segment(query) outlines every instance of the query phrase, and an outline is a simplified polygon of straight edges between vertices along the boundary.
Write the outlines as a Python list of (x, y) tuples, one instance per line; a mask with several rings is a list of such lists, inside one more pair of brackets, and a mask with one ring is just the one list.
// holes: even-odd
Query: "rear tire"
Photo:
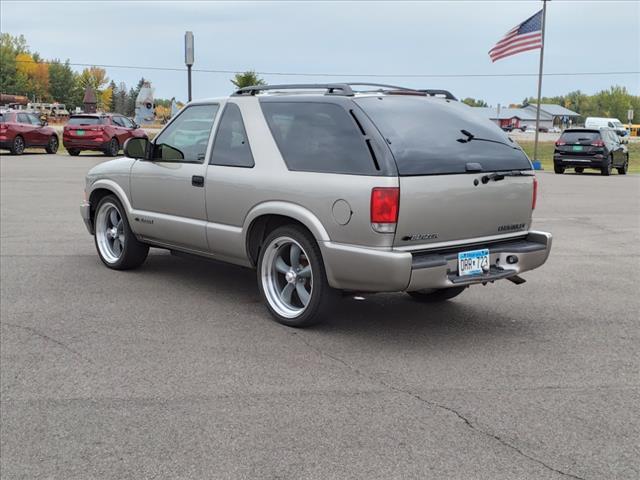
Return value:
[(422, 290), (407, 292), (406, 293), (414, 299), (426, 303), (436, 303), (445, 301), (453, 298), (461, 294), (467, 287), (463, 286), (461, 287), (456, 287), (431, 290)]
[(583, 167), (576, 167), (575, 170), (576, 173), (581, 174), (583, 173), (584, 169)]
[(628, 154), (627, 156), (624, 163), (621, 167), (617, 169), (619, 175), (625, 175), (628, 171), (628, 161), (629, 163)]
[(563, 174), (565, 170), (566, 169), (562, 166), (556, 165), (554, 163), (554, 172), (557, 174)]
[(114, 157), (118, 155), (120, 148), (118, 140), (114, 136), (110, 141), (104, 153), (107, 156)]
[(276, 229), (267, 236), (261, 247), (257, 265), (257, 277), (260, 294), (269, 311), (276, 321), (284, 325), (298, 328), (307, 327), (322, 321), (330, 310), (338, 293), (329, 286), (320, 249), (313, 236), (303, 227), (296, 225), (287, 225)]
[(54, 154), (58, 151), (59, 144), (57, 136), (53, 135), (50, 138), (48, 143), (45, 149), (48, 154)]
[(69, 149), (67, 150), (69, 154), (69, 155), (74, 156), (78, 156), (80, 154), (80, 150), (78, 149)]
[(107, 267), (117, 270), (126, 270), (138, 267), (145, 261), (149, 250), (149, 246), (138, 241), (130, 228), (125, 211), (120, 202), (114, 195), (107, 195), (101, 199), (97, 206), (94, 218), (94, 239), (97, 251), (101, 260)]
[(601, 169), (601, 175), (606, 176), (607, 176), (611, 175), (612, 171), (612, 158), (613, 157), (609, 156), (606, 161), (606, 162)]
[(10, 151), (13, 155), (21, 155), (24, 153), (25, 145), (24, 138), (19, 135), (17, 135), (14, 139), (11, 146)]

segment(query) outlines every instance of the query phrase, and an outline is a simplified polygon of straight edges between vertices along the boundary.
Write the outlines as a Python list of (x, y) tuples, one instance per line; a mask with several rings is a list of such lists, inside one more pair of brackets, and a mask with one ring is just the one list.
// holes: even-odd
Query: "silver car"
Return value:
[(550, 252), (551, 234), (530, 229), (538, 186), (528, 157), (497, 126), (477, 114), (446, 91), (413, 90), (392, 86), (352, 84), (252, 86), (239, 90), (229, 97), (191, 102), (151, 141), (139, 138), (127, 140), (125, 157), (102, 163), (88, 172), (82, 217), (95, 242), (100, 259), (107, 267), (120, 270), (138, 267), (144, 262), (150, 246), (194, 254), (256, 269), (259, 291), (275, 320), (293, 327), (307, 326), (321, 320), (341, 292), (405, 292), (421, 302), (442, 301), (457, 296), (469, 286), (507, 279), (518, 285), (524, 281), (519, 274), (544, 264)]

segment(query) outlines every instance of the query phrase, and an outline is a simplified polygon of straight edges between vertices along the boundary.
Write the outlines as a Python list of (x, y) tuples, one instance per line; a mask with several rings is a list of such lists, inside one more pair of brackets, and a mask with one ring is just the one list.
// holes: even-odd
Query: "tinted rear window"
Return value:
[(68, 122), (68, 125), (98, 125), (103, 124), (101, 117), (71, 117)]
[[(385, 96), (360, 98), (354, 100), (369, 116), (386, 139), (395, 158), (400, 175), (420, 175), (466, 173), (466, 163), (480, 163), (484, 171), (507, 170), (527, 170), (532, 168), (529, 160), (519, 147), (498, 127), (489, 120), (474, 112), (472, 108), (457, 102), (411, 96)], [(467, 142), (468, 137), (461, 130), (471, 133), (476, 138)]]
[(373, 159), (365, 141), (365, 137), (360, 131), (351, 116), (339, 105), (330, 103), (310, 102), (261, 102), (261, 106), (269, 127), (286, 164), (290, 170), (334, 173), (378, 175)]
[(590, 143), (595, 140), (600, 140), (601, 136), (599, 132), (587, 131), (573, 131), (569, 132), (564, 132), (560, 138), (566, 143), (574, 144), (583, 143)]

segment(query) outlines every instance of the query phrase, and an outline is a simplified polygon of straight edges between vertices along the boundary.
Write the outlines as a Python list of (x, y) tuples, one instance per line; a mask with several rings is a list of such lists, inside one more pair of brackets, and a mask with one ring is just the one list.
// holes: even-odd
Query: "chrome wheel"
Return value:
[(47, 149), (46, 149), (48, 153), (54, 154), (57, 152), (58, 148), (58, 141), (57, 137), (53, 136), (49, 139), (49, 143)]
[(125, 244), (124, 226), (122, 216), (116, 205), (110, 202), (105, 202), (100, 207), (96, 217), (96, 225), (95, 229), (96, 241), (100, 254), (106, 262), (112, 264), (117, 262), (122, 256)]
[(280, 316), (287, 318), (296, 318), (304, 312), (309, 304), (313, 291), (313, 280), (312, 269), (307, 254), (298, 242), (291, 238), (283, 236), (276, 238), (266, 247), (261, 266), (261, 278), (263, 290), (270, 305)]
[(24, 152), (25, 146), (23, 138), (20, 136), (16, 136), (14, 140), (13, 147), (13, 153), (17, 155), (21, 155)]

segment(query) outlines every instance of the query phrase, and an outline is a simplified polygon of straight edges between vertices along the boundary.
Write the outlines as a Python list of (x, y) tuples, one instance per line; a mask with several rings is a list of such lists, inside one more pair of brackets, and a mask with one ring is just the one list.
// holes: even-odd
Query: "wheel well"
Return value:
[(89, 198), (91, 218), (91, 222), (93, 223), (96, 208), (98, 204), (105, 196), (110, 195), (117, 195), (109, 189), (103, 188), (98, 188), (92, 192)]
[(313, 233), (301, 222), (288, 216), (272, 214), (267, 214), (259, 217), (253, 220), (249, 228), (246, 241), (247, 243), (246, 247), (250, 261), (254, 267), (257, 263), (261, 246), (266, 237), (275, 229), (285, 225), (298, 225), (310, 232), (313, 237)]

